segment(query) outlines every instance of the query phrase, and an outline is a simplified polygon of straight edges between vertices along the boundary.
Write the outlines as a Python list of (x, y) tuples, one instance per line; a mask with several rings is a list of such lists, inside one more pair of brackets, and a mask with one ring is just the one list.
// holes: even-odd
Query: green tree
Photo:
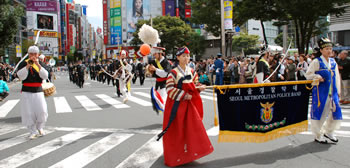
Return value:
[(240, 52), (243, 50), (245, 54), (252, 54), (257, 52), (258, 50), (257, 44), (259, 43), (259, 36), (257, 35), (249, 35), (245, 33), (241, 33), (241, 34), (237, 36), (233, 36), (232, 47), (233, 51)]
[[(278, 35), (275, 39), (274, 41), (277, 45), (282, 46), (283, 46), (283, 33), (282, 33), (278, 34)], [(287, 39), (287, 43), (289, 46), (289, 44), (292, 40), (289, 36)], [(293, 41), (291, 45), (293, 48), (294, 45)]]
[(186, 47), (187, 45), (189, 49), (191, 53), (191, 54), (196, 56), (196, 60), (200, 60), (204, 53), (206, 48), (206, 42), (204, 37), (194, 32), (193, 33), (192, 32), (188, 41), (187, 43), (186, 41)]
[(308, 1), (298, 0), (281, 1), (279, 0), (245, 0), (243, 1), (235, 1), (234, 15), (234, 22), (241, 25), (249, 19), (254, 19), (258, 20), (265, 21), (277, 20), (276, 25), (285, 25), (291, 22), (295, 25), (296, 43), (299, 53), (303, 53), (308, 52), (309, 44), (311, 37), (317, 35), (319, 30), (325, 25), (321, 24), (316, 24), (319, 20), (319, 16), (326, 16), (330, 14), (338, 16), (344, 13), (346, 8), (345, 4), (350, 2), (350, 0), (325, 0), (321, 1), (317, 0), (306, 0)]
[(205, 30), (212, 33), (214, 36), (219, 37), (221, 34), (221, 19), (220, 8), (221, 8), (220, 4), (218, 0), (197, 0), (191, 3), (192, 10), (192, 16), (190, 20), (192, 23), (199, 24), (204, 24), (206, 25)]
[(22, 16), (24, 16), (24, 11), (22, 7), (20, 5), (14, 6), (12, 1), (8, 0), (1, 0), (0, 3), (0, 39), (1, 43), (0, 44), (0, 48), (2, 48), (6, 47), (11, 44), (13, 44), (15, 34), (16, 34), (18, 30), (17, 29), (19, 23)]
[[(186, 45), (186, 42), (190, 42), (191, 34), (194, 33), (190, 26), (180, 19), (180, 18), (168, 16), (159, 16), (152, 19), (153, 20), (152, 27), (158, 31), (161, 41), (160, 45), (158, 45), (166, 48), (166, 52), (167, 54), (172, 53), (174, 54), (175, 48), (180, 47)], [(143, 24), (147, 24), (150, 25), (150, 20), (142, 20), (137, 23), (137, 30), (133, 33), (134, 37), (134, 38), (131, 42), (132, 45), (137, 46), (141, 45), (142, 43), (138, 37), (138, 34), (139, 30)]]

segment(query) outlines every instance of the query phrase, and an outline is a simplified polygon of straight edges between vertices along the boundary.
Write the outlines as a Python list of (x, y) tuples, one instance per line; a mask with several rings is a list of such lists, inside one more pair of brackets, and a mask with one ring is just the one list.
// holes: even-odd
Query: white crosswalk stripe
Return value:
[(103, 110), (101, 109), (103, 108), (101, 108), (86, 96), (82, 95), (80, 96), (75, 96), (75, 97), (87, 111)]
[(9, 157), (0, 161), (0, 167), (8, 167), (6, 168), (13, 167), (17, 167), (29, 162), (40, 157), (60, 148), (77, 140), (91, 133), (87, 132), (73, 132), (45, 143), (32, 148)]
[[(0, 151), (4, 149), (9, 148), (11, 147), (25, 142), (29, 140), (28, 139), (29, 133), (26, 133), (21, 135), (5, 140), (0, 142)], [(45, 134), (49, 134), (54, 131), (50, 130), (47, 130), (46, 132), (45, 130)]]
[(136, 93), (132, 93), (134, 94), (142, 96), (147, 98), (151, 98), (150, 94), (149, 94), (142, 92), (134, 92)]
[(8, 100), (7, 102), (0, 106), (0, 118), (6, 117), (9, 112), (14, 108), (19, 101), (19, 99), (14, 99), (16, 100)]
[(116, 168), (133, 167), (142, 168), (146, 168), (151, 167), (154, 162), (163, 154), (163, 149), (162, 141), (156, 141), (156, 137), (158, 136), (156, 136), (152, 138), (146, 143), (116, 167)]
[(114, 147), (118, 145), (124, 141), (132, 136), (134, 134), (126, 134), (114, 133), (106, 137), (87, 147), (71, 156), (59, 162), (52, 166), (49, 167), (52, 168), (58, 168), (71, 167), (78, 168), (83, 167), (89, 163), (102, 155)]
[(131, 107), (118, 101), (107, 95), (103, 94), (97, 94), (96, 96), (98, 97), (107, 103), (118, 109), (121, 108), (129, 108)]
[(65, 97), (61, 96), (63, 97), (54, 97), (54, 102), (56, 110), (56, 113), (67, 113), (72, 112), (72, 110), (69, 105)]
[(20, 130), (18, 128), (11, 126), (6, 126), (8, 127), (1, 126), (0, 129), (0, 136), (6, 134), (11, 133), (9, 132), (14, 132)]
[(129, 96), (128, 100), (138, 104), (142, 106), (152, 106), (152, 103), (151, 105), (150, 100), (146, 101), (142, 99), (132, 96)]

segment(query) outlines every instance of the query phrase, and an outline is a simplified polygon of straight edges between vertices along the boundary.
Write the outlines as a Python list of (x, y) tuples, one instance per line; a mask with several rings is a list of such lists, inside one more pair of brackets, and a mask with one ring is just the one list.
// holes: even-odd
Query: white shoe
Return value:
[(124, 98), (123, 101), (124, 105), (128, 100), (128, 98)]
[(43, 129), (39, 129), (38, 132), (39, 133), (38, 136), (41, 137), (45, 135), (45, 133)]
[(316, 137), (315, 139), (315, 143), (316, 142), (323, 144), (327, 144), (329, 142), (322, 136), (318, 137)]
[(334, 133), (327, 133), (329, 134), (325, 133), (324, 136), (325, 137), (333, 142), (337, 143), (339, 140), (332, 134)]
[(31, 140), (33, 140), (37, 138), (39, 136), (37, 134), (31, 133), (28, 138)]

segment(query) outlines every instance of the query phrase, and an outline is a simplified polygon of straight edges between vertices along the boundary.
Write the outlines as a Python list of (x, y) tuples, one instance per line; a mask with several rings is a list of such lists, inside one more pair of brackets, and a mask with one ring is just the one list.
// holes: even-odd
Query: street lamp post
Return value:
[(225, 55), (224, 56), (225, 52), (225, 36), (224, 21), (224, 0), (220, 0), (221, 12), (220, 11), (221, 15), (221, 52), (223, 55), (224, 57)]

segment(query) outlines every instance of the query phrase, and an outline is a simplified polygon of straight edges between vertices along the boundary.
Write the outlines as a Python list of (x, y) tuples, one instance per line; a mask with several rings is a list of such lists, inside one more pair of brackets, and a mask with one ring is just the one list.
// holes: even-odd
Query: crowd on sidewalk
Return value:
[[(306, 80), (305, 75), (308, 69), (309, 65), (315, 57), (315, 53), (311, 54), (301, 54), (295, 53), (291, 56), (287, 56), (283, 61), (284, 55), (279, 53), (275, 54), (267, 52), (268, 57), (267, 61), (269, 66), (269, 75), (271, 75), (270, 81), (273, 82), (287, 81)], [(224, 62), (223, 75), (223, 84), (227, 85), (234, 84), (239, 84), (254, 83), (253, 78), (254, 79), (257, 72), (257, 63), (259, 60), (259, 55), (255, 56), (245, 57), (220, 58)], [(350, 83), (350, 58), (348, 55), (348, 51), (343, 50), (339, 53), (334, 50), (332, 56), (336, 61), (339, 66), (339, 70), (342, 81), (342, 94), (341, 103), (348, 104), (350, 103), (350, 95), (349, 91)], [(199, 80), (202, 84), (211, 85), (215, 84), (216, 77), (215, 66), (214, 62), (218, 59), (218, 57), (195, 61), (191, 61), (189, 64), (192, 68), (200, 74)], [(274, 73), (273, 71), (277, 68), (277, 69)]]

